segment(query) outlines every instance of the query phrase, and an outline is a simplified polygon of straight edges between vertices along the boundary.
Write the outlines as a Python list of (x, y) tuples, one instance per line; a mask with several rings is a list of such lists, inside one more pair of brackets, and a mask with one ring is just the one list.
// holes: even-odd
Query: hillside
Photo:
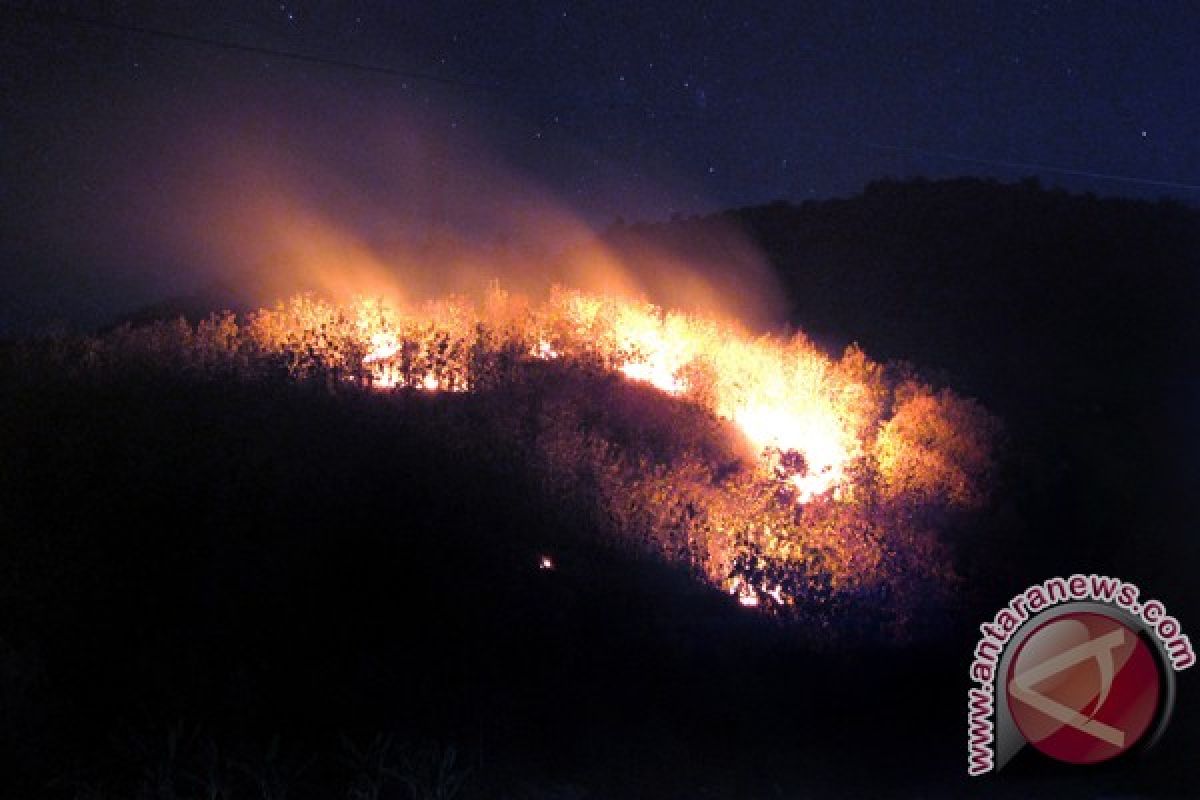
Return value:
[(793, 323), (835, 348), (853, 340), (875, 359), (901, 359), (982, 402), (1002, 418), (1009, 433), (1008, 507), (996, 543), (1033, 573), (1094, 567), (1184, 587), (1191, 583), (1172, 566), (1200, 556), (1192, 529), (1197, 516), (1186, 498), (1200, 479), (1194, 456), (1200, 433), (1194, 410), (1200, 395), (1192, 355), (1200, 346), (1200, 212), (1177, 203), (1108, 199), (1043, 189), (1034, 180), (1012, 185), (967, 178), (943, 181), (878, 181), (853, 198), (744, 208), (706, 217), (613, 227), (606, 239), (619, 253), (652, 244), (711, 260), (714, 253), (734, 252), (720, 243), (730, 224), (764, 251), (788, 294)]
[[(449, 797), (462, 781), (460, 797), (767, 797), (917, 795), (1025, 797), (1052, 782), (1057, 797), (1184, 793), (1200, 712), (1196, 692), (1181, 692), (1176, 718), (1154, 759), (1067, 777), (1035, 764), (1015, 765), (1002, 782), (965, 783), (962, 696), (977, 623), (1024, 586), (1054, 573), (1098, 570), (1139, 582), (1188, 623), (1200, 616), (1191, 570), (1196, 563), (1195, 465), (1197, 213), (1176, 205), (1112, 201), (975, 181), (877, 183), (855, 199), (734, 210), (718, 217), (618, 227), (607, 234), (614, 249), (666, 244), (711, 259), (731, 221), (769, 255), (789, 296), (793, 320), (823, 345), (863, 345), (824, 362), (805, 339), (766, 346), (762, 372), (777, 371), (775, 357), (806, 359), (837, 388), (871, 383), (879, 393), (864, 421), (852, 492), (797, 497), (756, 473), (724, 421), (691, 389), (674, 395), (603, 362), (588, 335), (481, 342), (484, 329), (463, 322), (466, 346), (426, 319), (381, 345), (395, 362), (370, 375), (354, 319), (305, 299), (277, 311), (187, 324), (145, 315), (95, 336), (6, 343), (0, 353), (0, 774), (12, 796), (84, 797)], [(730, 509), (768, 509), (738, 529), (739, 577), (763, 589), (786, 563), (789, 590), (735, 596), (713, 567), (713, 522)], [(991, 482), (985, 500), (964, 477), (924, 483), (886, 464), (888, 430), (932, 465), (981, 467), (971, 480)], [(818, 528), (875, 545), (874, 573), (830, 546), (766, 559), (765, 550), (810, 542)], [(992, 417), (1004, 429), (993, 475), (982, 443)], [(810, 477), (794, 453), (770, 465)], [(327, 323), (295, 325), (297, 307)]]

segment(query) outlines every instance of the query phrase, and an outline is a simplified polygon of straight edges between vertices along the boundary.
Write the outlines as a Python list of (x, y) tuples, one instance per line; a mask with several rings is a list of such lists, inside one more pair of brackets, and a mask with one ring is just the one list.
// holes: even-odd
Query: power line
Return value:
[(294, 60), (319, 65), (398, 77), (416, 81), (423, 81), (489, 91), (512, 91), (509, 87), (442, 76), (431, 73), (404, 70), (382, 65), (343, 60), (296, 51), (282, 50), (192, 34), (52, 11), (44, 11), (1, 4), (7, 10), (49, 22), (59, 22), (77, 27), (97, 28), (158, 38), (233, 51)]
[(905, 152), (960, 162), (1040, 172), (1044, 172), (1118, 182), (1137, 184), (1190, 191), (1200, 191), (1200, 184), (1191, 184), (1173, 181), (1145, 178), (1048, 165), (1040, 163), (998, 159), (989, 159), (915, 147), (868, 142), (862, 142), (864, 146), (881, 150)]
[[(444, 76), (432, 73), (401, 69), (385, 65), (345, 60), (297, 51), (279, 49), (162, 29), (55, 11), (46, 11), (13, 6), (7, 3), (0, 3), (0, 7), (48, 23), (59, 22), (79, 28), (96, 28), (157, 38), (237, 52), (287, 59), (329, 67), (337, 68), (484, 91), (513, 97), (521, 94), (516, 87), (494, 82), (484, 82)], [(601, 112), (626, 109), (648, 111), (644, 106), (634, 103), (584, 103), (577, 100), (563, 101), (559, 98), (547, 97), (547, 102), (556, 102), (558, 109), (567, 110), (590, 108)], [(687, 114), (689, 110), (676, 110), (666, 109), (654, 112), (665, 116)]]
[[(520, 95), (516, 88), (502, 84), (453, 78), (429, 73), (328, 57), (296, 51), (278, 49), (92, 17), (18, 7), (3, 2), (4, 9), (49, 22), (59, 22), (77, 27), (99, 28), (232, 51), (293, 60), (322, 66), (383, 75), (514, 96)], [(989, 158), (915, 146), (885, 143), (828, 134), (801, 132), (802, 137), (836, 143), (845, 143), (876, 150), (909, 154), (977, 165), (1089, 178), (1098, 180), (1187, 191), (1200, 191), (1200, 184), (1141, 177), (1020, 160)], [(561, 110), (589, 108), (597, 111), (638, 110), (651, 117), (660, 116), (712, 122), (714, 114), (698, 113), (693, 109), (650, 108), (638, 103), (585, 103), (573, 101), (557, 104)]]

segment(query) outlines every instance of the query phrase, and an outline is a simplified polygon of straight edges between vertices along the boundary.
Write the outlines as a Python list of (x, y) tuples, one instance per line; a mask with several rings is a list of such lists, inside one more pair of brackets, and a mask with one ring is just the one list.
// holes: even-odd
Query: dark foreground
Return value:
[[(1195, 501), (1198, 388), (1194, 375), (1196, 214), (1177, 207), (1102, 202), (1013, 187), (954, 184), (879, 187), (862, 198), (810, 207), (739, 212), (780, 268), (802, 318), (881, 357), (906, 356), (947, 371), (950, 384), (974, 394), (1005, 420), (1009, 440), (991, 509), (953, 543), (962, 582), (916, 638), (899, 643), (855, 628), (853, 612), (833, 625), (782, 625), (740, 608), (682, 572), (593, 536), (590, 510), (547, 493), (516, 457), (477, 442), (478, 459), (446, 442), (477, 427), (486, 399), (341, 396), (283, 382), (196, 381), (160, 372), (82, 380), (26, 368), (4, 354), (0, 385), (0, 791), (3, 797), (215, 798), (1050, 797), (1195, 797), (1194, 756), (1200, 740), (1200, 687), (1184, 672), (1174, 719), (1163, 741), (1146, 759), (1072, 771), (1024, 757), (992, 779), (966, 779), (965, 702), (975, 627), (1021, 588), (1054, 574), (1097, 571), (1134, 581), (1165, 603), (1191, 633), (1200, 625)], [(697, 232), (695, 221), (643, 236)]]
[[(2, 771), (12, 796), (156, 797), (369, 797), (347, 793), (382, 780), (385, 796), (442, 797), (462, 779), (461, 797), (545, 797), (1078, 796), (1142, 793), (1185, 796), (1200, 710), (1185, 680), (1176, 722), (1152, 760), (1078, 775), (1019, 765), (999, 780), (967, 783), (964, 771), (964, 698), (972, 622), (986, 612), (978, 597), (964, 590), (955, 625), (924, 643), (839, 642), (836, 632), (780, 627), (657, 563), (589, 539), (576, 517), (529, 485), (517, 464), (461, 462), (439, 442), (446, 419), (461, 420), (460, 398), (332, 398), (306, 387), (133, 380), (84, 383), (5, 377), (4, 567)], [(538, 569), (540, 555), (553, 555), (557, 569)]]

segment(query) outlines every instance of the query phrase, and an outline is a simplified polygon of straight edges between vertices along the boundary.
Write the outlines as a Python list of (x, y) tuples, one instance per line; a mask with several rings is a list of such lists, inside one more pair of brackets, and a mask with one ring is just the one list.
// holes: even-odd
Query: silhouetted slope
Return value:
[[(1095, 198), (1039, 189), (1035, 182), (1007, 185), (972, 178), (948, 181), (876, 182), (851, 199), (744, 208), (708, 217), (624, 228), (609, 237), (619, 247), (632, 239), (659, 240), (711, 256), (715, 232), (730, 221), (753, 238), (775, 266), (791, 295), (794, 322), (802, 328), (857, 341), (877, 357), (903, 359), (948, 370), (957, 387), (999, 401), (1020, 404), (1019, 393), (1035, 386), (1056, 398), (1087, 393), (1095, 384), (1094, 367), (1108, 366), (1107, 383), (1136, 386), (1183, 370), (1175, 354), (1200, 333), (1195, 312), (1200, 276), (1200, 213), (1178, 204)], [(1115, 367), (1138, 365), (1138, 374), (1121, 375)]]
[[(0, 474), (4, 605), (0, 606), (1, 786), (42, 787), (50, 777), (96, 785), (129, 786), (157, 768), (168, 725), (182, 719), (243, 756), (281, 732), (290, 752), (317, 753), (315, 785), (339, 785), (338, 735), (392, 731), (401, 741), (453, 743), (472, 764), (485, 759), (471, 797), (498, 796), (497, 786), (584, 779), (616, 796), (694, 796), (694, 787), (718, 785), (720, 797), (835, 781), (836, 775), (809, 776), (795, 753), (827, 747), (828, 728), (881, 730), (874, 702), (859, 697), (860, 682), (877, 682), (869, 655), (824, 652), (835, 631), (787, 627), (747, 610), (684, 572), (605, 538), (586, 502), (550, 492), (530, 471), (526, 456), (496, 437), (490, 421), (517, 405), (504, 396), (411, 393), (330, 395), (318, 385), (190, 379), (167, 370), (130, 369), (89, 377), (0, 368), (0, 445), (7, 456)], [(897, 696), (925, 669), (928, 647), (902, 652), (883, 646), (894, 671), (885, 679)], [(956, 692), (943, 685), (930, 735), (957, 722)], [(641, 415), (608, 420), (640, 439), (657, 433)], [(555, 570), (538, 569), (543, 553), (553, 557)], [(628, 389), (672, 404), (649, 389)]]
[[(361, 742), (375, 731), (393, 732), (400, 742), (451, 743), (474, 771), (465, 797), (563, 797), (572, 783), (592, 797), (766, 797), (919, 795), (1028, 797), (1040, 773), (969, 786), (962, 772), (962, 686), (970, 643), (962, 635), (933, 645), (828, 650), (818, 644), (834, 631), (780, 627), (660, 562), (605, 543), (590, 527), (589, 509), (544, 491), (519, 455), (488, 440), (486, 419), (503, 405), (487, 395), (328, 395), (319, 387), (272, 382), (194, 381), (160, 372), (116, 374), (93, 380), (0, 370), (0, 507), (4, 514), (0, 671), (0, 787), (19, 797), (70, 797), (72, 785), (121, 791), (165, 778), (147, 797), (167, 797), (207, 763), (209, 742), (258, 771), (309, 765), (290, 797), (329, 797), (351, 777), (336, 738), (340, 731)], [(1055, 790), (1062, 797), (1094, 796), (1099, 788), (1130, 790), (1183, 786), (1186, 758), (1196, 715), (1184, 713), (1159, 762), (1079, 775)], [(201, 732), (170, 755), (168, 732), (178, 719)], [(274, 733), (285, 742), (278, 760), (264, 754)], [(540, 554), (552, 554), (557, 570), (538, 569)], [(259, 772), (229, 779), (240, 789)]]
[(167, 321), (183, 318), (193, 323), (204, 319), (213, 314), (228, 311), (240, 314), (253, 310), (245, 294), (235, 291), (223, 283), (215, 282), (193, 293), (169, 298), (137, 308), (117, 316), (110, 322), (100, 327), (100, 332), (108, 332), (122, 325), (140, 326), (160, 321)]
[[(1182, 685), (1176, 719), (1150, 760), (1072, 773), (1029, 758), (990, 782), (965, 780), (963, 705), (972, 626), (1022, 587), (1055, 572), (1099, 570), (1137, 581), (1189, 626), (1197, 621), (1195, 468), (1197, 214), (1177, 205), (1109, 201), (975, 181), (875, 185), (854, 199), (729, 212), (767, 251), (791, 293), (797, 323), (828, 338), (860, 341), (869, 353), (942, 369), (950, 385), (976, 394), (1007, 421), (1009, 444), (990, 515), (954, 535), (966, 580), (943, 641), (906, 649), (878, 646), (829, 653), (819, 644), (830, 631), (782, 629), (658, 562), (603, 544), (592, 507), (548, 492), (508, 443), (489, 438), (487, 418), (514, 405), (486, 395), (328, 395), (317, 385), (189, 379), (185, 371), (139, 369), (80, 377), (20, 361), (21, 343), (0, 348), (0, 784), (12, 796), (72, 797), (71, 778), (121, 797), (173, 765), (163, 756), (166, 724), (185, 718), (257, 768), (275, 767), (261, 743), (282, 732), (288, 759), (317, 755), (298, 796), (326, 796), (347, 784), (336, 735), (392, 731), (403, 741), (453, 742), (477, 771), (465, 797), (568, 797), (573, 783), (591, 797), (1014, 796), (1181, 795), (1200, 726), (1200, 696)], [(718, 227), (698, 219), (621, 228), (610, 236), (659, 238), (716, 253)], [(637, 414), (627, 437), (642, 442), (652, 421)], [(132, 750), (110, 744), (126, 725), (136, 730)], [(542, 552), (553, 554), (558, 570), (537, 569)], [(205, 753), (180, 755), (190, 769)]]
[[(1005, 420), (1010, 436), (1009, 472), (998, 516), (997, 544), (1011, 549), (1006, 564), (1027, 565), (1031, 577), (1046, 569), (1110, 569), (1183, 588), (1190, 585), (1176, 565), (1197, 562), (1196, 515), (1185, 497), (1200, 481), (1194, 453), (1200, 442), (1193, 420), (1200, 319), (1200, 213), (1175, 202), (1154, 203), (1044, 190), (1034, 180), (1010, 185), (975, 178), (941, 181), (877, 181), (853, 198), (790, 205), (783, 202), (672, 222), (615, 227), (606, 237), (617, 251), (664, 244), (710, 258), (721, 232), (732, 226), (750, 237), (773, 263), (790, 296), (793, 322), (823, 342), (859, 342), (873, 358), (907, 360), (959, 391), (976, 396)], [(997, 556), (977, 535), (969, 547)]]

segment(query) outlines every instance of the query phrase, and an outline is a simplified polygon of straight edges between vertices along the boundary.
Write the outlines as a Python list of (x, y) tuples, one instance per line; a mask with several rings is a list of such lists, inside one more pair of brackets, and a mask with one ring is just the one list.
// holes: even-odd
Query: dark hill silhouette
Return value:
[[(1005, 467), (991, 514), (954, 534), (964, 582), (940, 639), (905, 648), (881, 644), (831, 652), (821, 627), (798, 634), (698, 588), (685, 573), (601, 544), (587, 508), (546, 491), (515, 451), (477, 435), (471, 459), (444, 444), (498, 407), (479, 395), (341, 396), (285, 381), (246, 384), (140, 367), (83, 378), (32, 361), (40, 346), (76, 357), (71, 340), (10, 344), (0, 349), (0, 794), (7, 797), (193, 797), (197, 775), (257, 789), (316, 755), (291, 797), (331, 796), (370, 770), (346, 765), (339, 730), (361, 743), (380, 730), (408, 743), (451, 744), (474, 772), (464, 797), (570, 797), (1033, 796), (1182, 795), (1200, 727), (1200, 696), (1184, 677), (1174, 721), (1152, 759), (1068, 774), (1029, 758), (993, 781), (966, 783), (963, 702), (975, 625), (1025, 586), (1055, 573), (1099, 571), (1136, 581), (1188, 626), (1200, 619), (1192, 571), (1196, 564), (1196, 288), (1200, 214), (1177, 204), (1106, 200), (973, 180), (874, 184), (854, 199), (740, 209), (712, 217), (616, 227), (607, 236), (613, 247), (666, 244), (712, 262), (730, 221), (755, 240), (781, 273), (798, 325), (828, 341), (859, 341), (874, 357), (908, 359), (998, 411), (1009, 431)], [(557, 570), (538, 569), (542, 553), (554, 555)], [(146, 320), (176, 315), (165, 307), (146, 311)], [(171, 738), (181, 718), (195, 735)], [(283, 733), (280, 755), (266, 742)]]
[(98, 333), (107, 333), (122, 325), (139, 326), (182, 318), (192, 323), (202, 320), (213, 314), (228, 311), (241, 314), (251, 311), (253, 307), (242, 293), (236, 291), (223, 282), (213, 282), (193, 292), (171, 297), (120, 314), (99, 329)]
[(943, 181), (877, 181), (853, 198), (795, 204), (782, 202), (662, 223), (614, 227), (607, 237), (618, 250), (644, 239), (709, 261), (715, 249), (714, 240), (731, 222), (761, 246), (791, 294), (792, 321), (801, 328), (847, 341), (856, 340), (877, 357), (909, 360), (944, 369), (961, 389), (986, 396), (994, 403), (1021, 405), (1019, 395), (1036, 384), (1058, 399), (1090, 392), (1094, 366), (1138, 365), (1137, 393), (1146, 378), (1171, 379), (1183, 370), (1172, 354), (1200, 333), (1194, 309), (1200, 277), (1200, 212), (1172, 201), (1153, 203), (1044, 190), (1034, 180), (1012, 185), (967, 178)]
[[(824, 344), (857, 341), (873, 358), (906, 360), (967, 394), (975, 395), (1005, 420), (1010, 436), (1009, 481), (1015, 519), (1000, 519), (996, 535), (1033, 577), (1046, 569), (1102, 568), (1183, 588), (1191, 584), (1172, 564), (1198, 562), (1189, 495), (1200, 480), (1192, 453), (1200, 438), (1193, 414), (1199, 389), (1194, 359), (1200, 343), (1200, 212), (1174, 201), (1148, 202), (1045, 190), (1034, 179), (1015, 184), (964, 178), (940, 181), (876, 181), (855, 197), (794, 205), (784, 202), (653, 224), (613, 225), (605, 238), (618, 253), (653, 245), (711, 260), (724, 230), (747, 235), (770, 259), (789, 295), (792, 322)], [(996, 556), (976, 539), (970, 546)]]

